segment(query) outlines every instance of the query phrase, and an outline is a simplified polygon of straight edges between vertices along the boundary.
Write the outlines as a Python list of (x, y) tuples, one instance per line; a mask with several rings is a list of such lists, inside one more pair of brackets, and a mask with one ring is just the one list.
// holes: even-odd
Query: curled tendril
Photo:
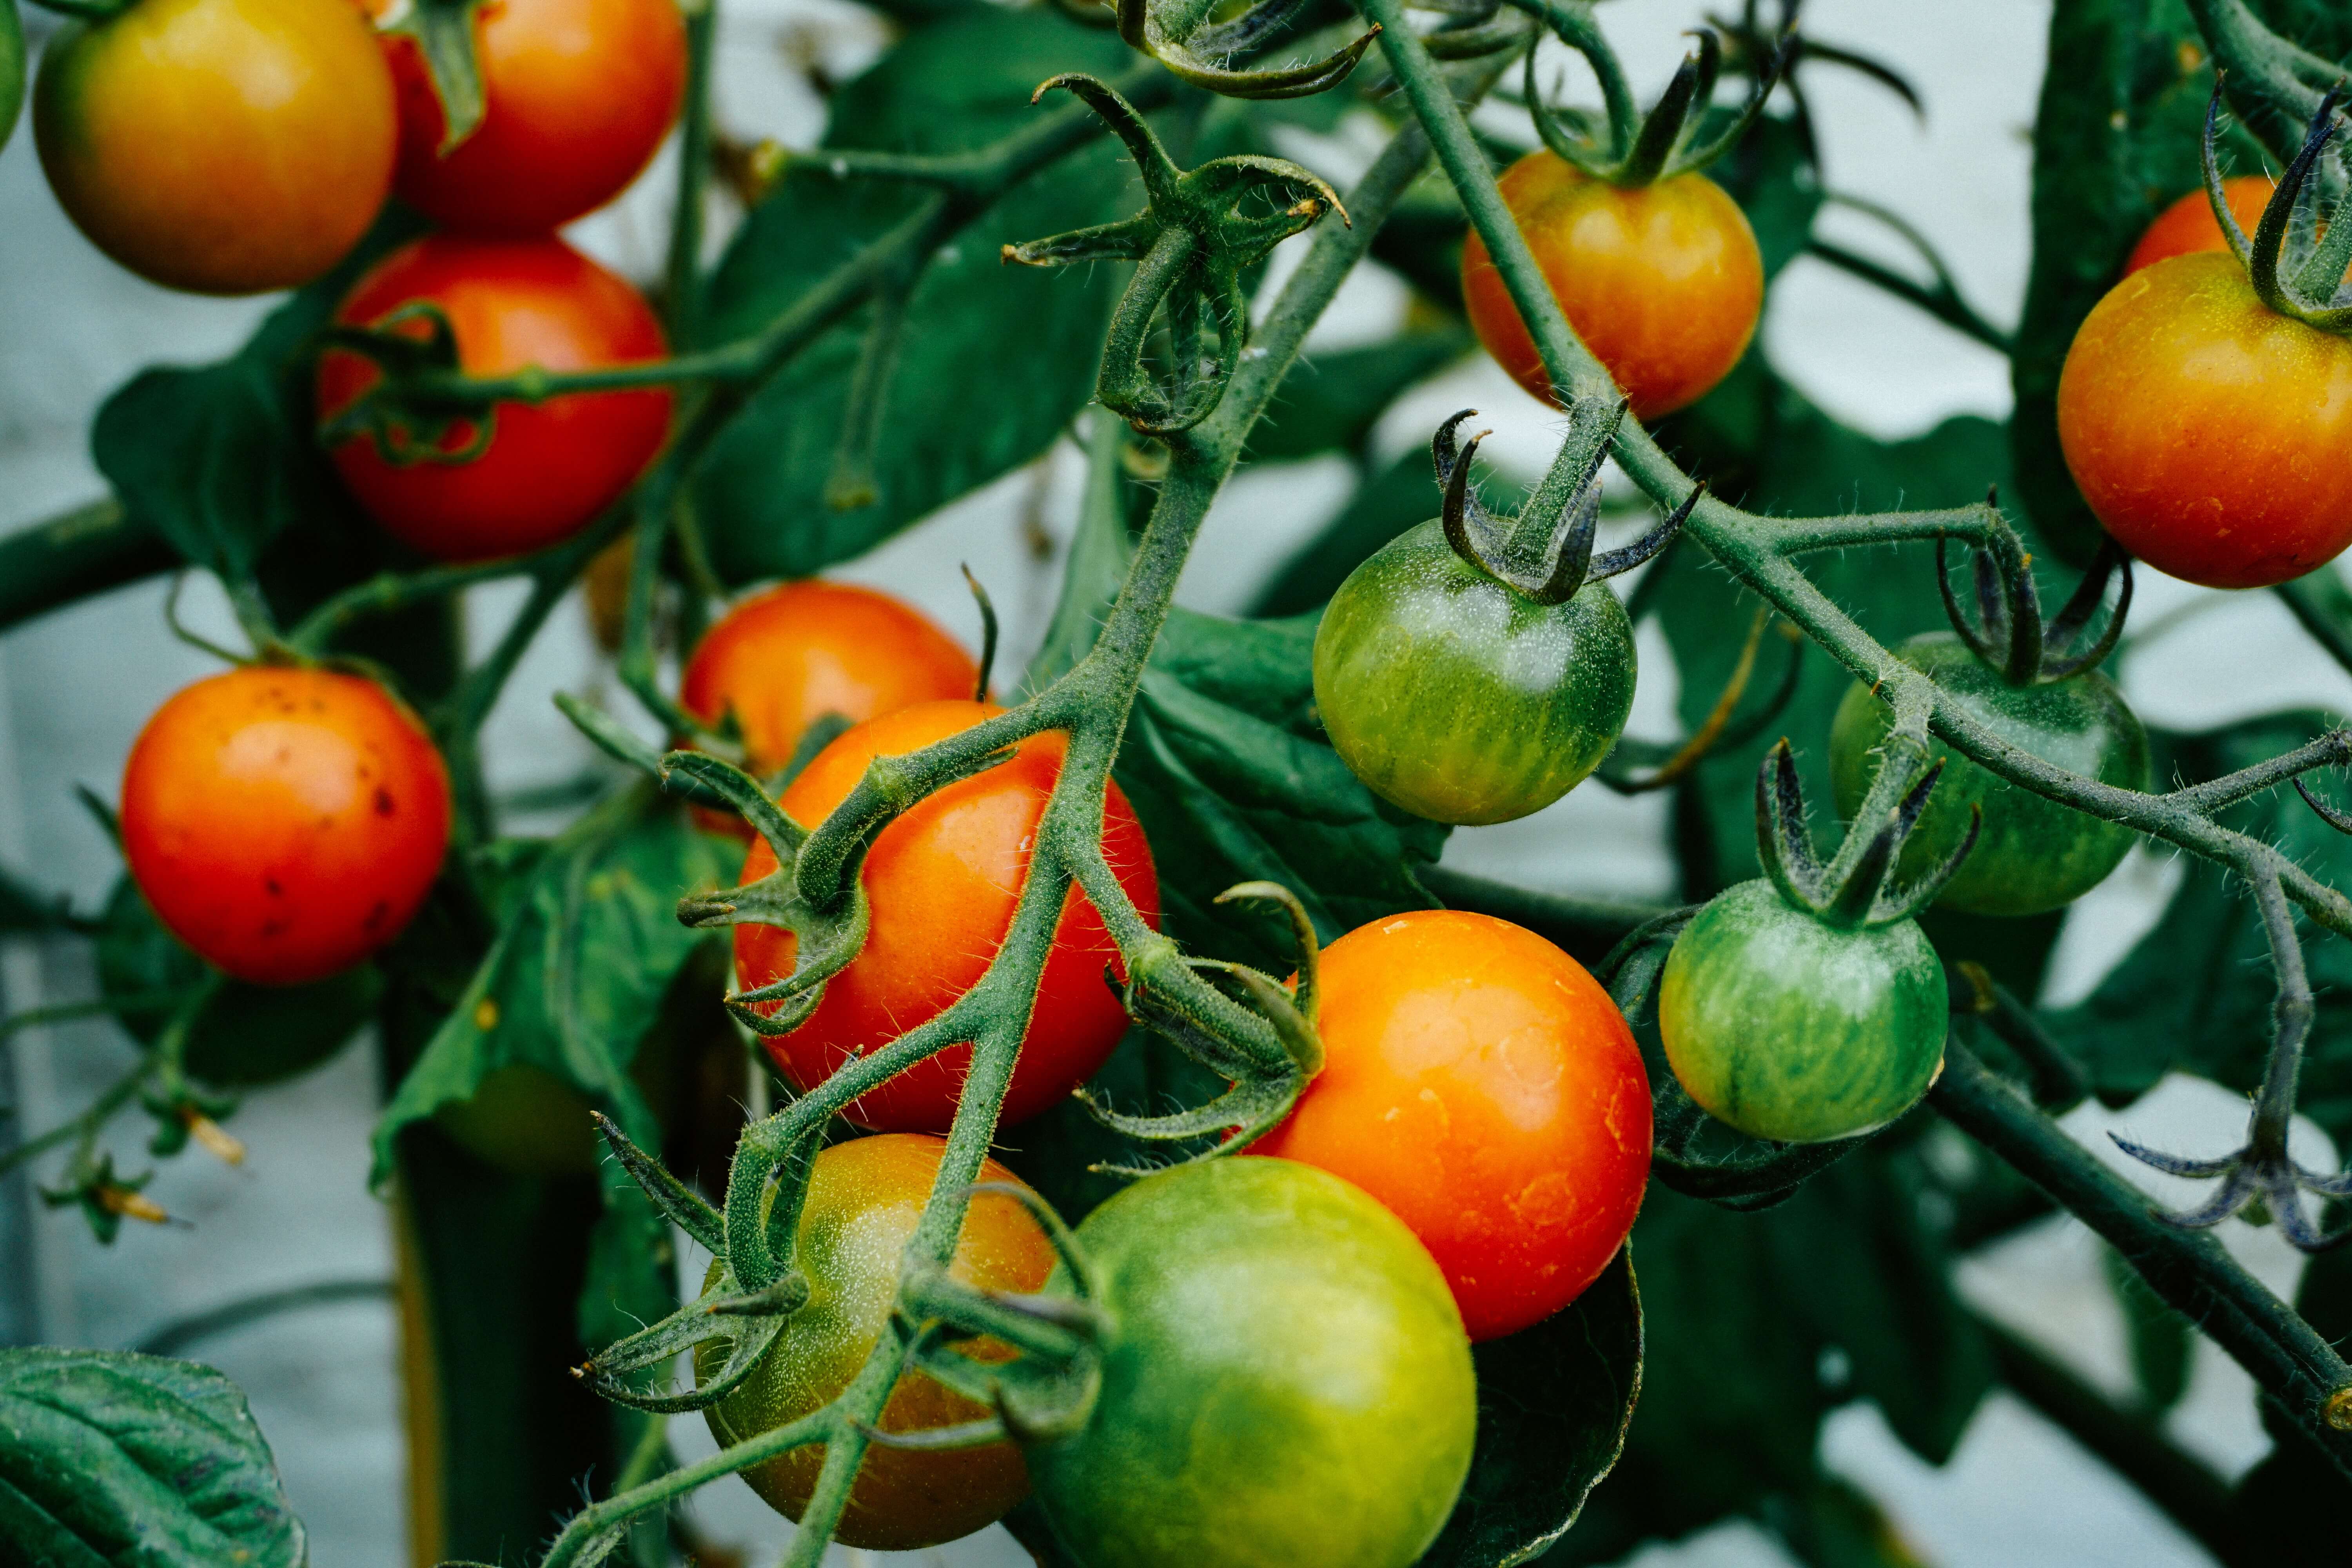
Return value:
[(1224, 63), (1265, 49), (1307, 5), (1307, 0), (1258, 0), (1230, 18), (1212, 20), (1219, 7), (1209, 0), (1116, 0), (1114, 20), (1122, 38), (1190, 84), (1226, 96), (1250, 100), (1288, 99), (1319, 93), (1345, 79), (1381, 30), (1375, 26), (1340, 48), (1320, 58), (1286, 67), (1235, 70)]
[[(1114, 312), (1097, 384), (1097, 399), (1142, 434), (1165, 437), (1187, 430), (1213, 414), (1247, 345), (1248, 317), (1241, 274), (1265, 258), (1276, 245), (1313, 225), (1327, 210), (1347, 216), (1335, 191), (1317, 175), (1288, 161), (1252, 154), (1217, 159), (1189, 172), (1178, 169), (1149, 126), (1126, 100), (1097, 78), (1073, 73), (1052, 78), (1038, 88), (1037, 96), (1057, 88), (1070, 91), (1092, 108), (1124, 142), (1141, 174), (1149, 205), (1131, 218), (1003, 248), (1003, 260), (1039, 267), (1117, 258), (1140, 263)], [(1156, 322), (1164, 323), (1170, 373), (1164, 383), (1145, 363)]]

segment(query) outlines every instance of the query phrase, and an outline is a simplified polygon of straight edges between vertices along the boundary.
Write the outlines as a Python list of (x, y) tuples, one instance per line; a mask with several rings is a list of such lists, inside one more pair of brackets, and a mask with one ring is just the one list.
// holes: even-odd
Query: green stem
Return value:
[(2042, 1189), (2115, 1247), (2160, 1297), (2196, 1323), (2253, 1377), (2263, 1392), (2342, 1468), (2352, 1476), (2352, 1368), (2289, 1307), (2232, 1259), (2210, 1233), (2183, 1231), (2155, 1213), (2147, 1196), (2100, 1164), (2077, 1142), (1956, 1041), (1948, 1044), (1943, 1073), (1928, 1097), (1933, 1108)]
[(667, 263), (665, 294), (672, 345), (690, 349), (699, 337), (702, 298), (701, 258), (705, 195), (711, 161), (711, 73), (719, 0), (689, 0), (684, 5), (688, 65), (680, 138), (678, 183)]
[(184, 563), (177, 552), (152, 530), (131, 518), (118, 501), (109, 497), (0, 537), (0, 630), (115, 587), (172, 570)]

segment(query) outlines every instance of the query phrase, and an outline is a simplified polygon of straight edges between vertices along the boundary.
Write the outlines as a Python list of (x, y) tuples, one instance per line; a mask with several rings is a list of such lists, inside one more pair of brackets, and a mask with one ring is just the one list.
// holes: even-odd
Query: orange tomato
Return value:
[[(1623, 189), (1586, 175), (1545, 149), (1516, 162), (1498, 180), (1501, 194), (1569, 321), (1630, 400), (1633, 416), (1645, 421), (1686, 406), (1710, 390), (1738, 363), (1754, 332), (1761, 310), (1764, 279), (1760, 252), (1745, 216), (1731, 198), (1705, 175), (1686, 173), (1645, 187)], [(1462, 258), (1462, 285), (1471, 324), (1491, 355), (1532, 395), (1550, 403), (1552, 391), (1537, 350), (1479, 235), (1471, 232)]]
[[(2228, 243), (2202, 189), (2184, 195), (2165, 209), (2149, 226), (2126, 262), (2126, 275), (2176, 256), (2212, 251), (2227, 252)], [(2231, 177), (2223, 183), (2224, 195), (2233, 216), (2249, 237), (2254, 233), (2276, 184), (2265, 174)]]
[[(1010, 929), (1040, 821), (1066, 750), (1066, 736), (1050, 731), (1020, 742), (1010, 761), (936, 792), (894, 820), (875, 839), (861, 870), (871, 910), (870, 934), (859, 956), (829, 981), (816, 1012), (791, 1034), (762, 1042), (780, 1070), (805, 1093), (847, 1061), (887, 1044), (940, 1013), (981, 979)], [(1047, 1109), (1092, 1074), (1118, 1042), (1129, 1020), (1103, 972), (1118, 955), (1098, 913), (1074, 885), (1067, 892), (1001, 1118), (1008, 1126)], [(856, 726), (824, 748), (782, 794), (780, 805), (796, 821), (814, 827), (847, 795), (874, 757), (909, 753), (1003, 711), (991, 703), (957, 700), (919, 703)], [(950, 1124), (971, 1058), (967, 1045), (934, 1056), (852, 1103), (844, 1114), (856, 1124), (881, 1130), (941, 1131)], [(1158, 885), (1145, 836), (1123, 794), (1108, 786), (1103, 849), (1122, 887), (1148, 921), (1157, 925)], [(783, 977), (793, 969), (796, 938), (782, 929), (747, 923), (733, 928), (737, 977), (747, 990)], [(762, 840), (753, 845), (741, 873), (746, 884), (776, 869), (774, 855)]]
[[(565, 395), (535, 404), (499, 403), (487, 450), (467, 462), (388, 463), (364, 436), (337, 446), (331, 458), (355, 498), (385, 530), (427, 555), (450, 562), (490, 559), (543, 548), (573, 535), (635, 481), (666, 439), (672, 402), (667, 387)], [(660, 326), (643, 299), (626, 282), (552, 236), (511, 241), (432, 234), (394, 253), (363, 276), (336, 313), (339, 322), (372, 325), (412, 302), (436, 305), (448, 317), (465, 373), (493, 375), (533, 366), (559, 373), (660, 360), (667, 351)], [(381, 377), (373, 363), (348, 350), (330, 350), (319, 359), (316, 405), (322, 419), (341, 410)], [(443, 441), (444, 451), (463, 452), (475, 437), (471, 424), (461, 422)], [(421, 320), (398, 329), (422, 338), (430, 329)]]
[[(477, 14), (476, 49), (484, 94), (484, 116), (469, 136), (444, 157), (445, 117), (417, 43), (405, 34), (383, 36), (398, 91), (400, 134), (396, 193), (446, 227), (476, 233), (519, 236), (544, 232), (606, 204), (644, 171), (677, 116), (684, 91), (686, 51), (682, 17), (675, 0), (488, 0)], [(379, 16), (399, 0), (369, 0)]]
[[(793, 1258), (812, 1293), (745, 1383), (704, 1413), (713, 1436), (723, 1447), (794, 1420), (828, 1404), (849, 1385), (895, 1310), (899, 1266), (945, 1152), (942, 1140), (913, 1133), (856, 1139), (824, 1149), (814, 1163)], [(908, 1551), (953, 1540), (993, 1523), (1026, 1495), (1030, 1485), (1021, 1452), (1010, 1441), (956, 1450), (925, 1451), (873, 1447), (859, 1471), (835, 1539), (847, 1546), (876, 1551)], [(1040, 1290), (1053, 1271), (1056, 1254), (1034, 1219), (1017, 1202), (1002, 1194), (980, 1194), (971, 1200), (950, 1268), (950, 1278), (979, 1289), (1024, 1293)], [(919, 1431), (985, 1419), (990, 1412), (921, 1373), (911, 1373), (893, 1389), (878, 1424), (887, 1432)], [(777, 1512), (797, 1521), (812, 1495), (825, 1451), (820, 1445), (796, 1448), (740, 1474)], [(697, 1348), (698, 1373), (706, 1377), (724, 1363), (729, 1346), (722, 1340)], [(1024, 1185), (1012, 1172), (990, 1159), (982, 1165), (980, 1181)]]
[(2191, 254), (2162, 261), (2123, 279), (2088, 315), (2069, 350), (2058, 389), (2057, 426), (2066, 463), (2088, 504), (2110, 534), (2140, 559), (2171, 576), (2213, 587), (2259, 587), (2300, 576), (2343, 552), (2352, 535), (2352, 342), (2273, 312), (2262, 303), (2236, 259), (2226, 254)]
[(344, 0), (142, 0), (109, 20), (70, 22), (45, 48), (35, 93), (34, 129), (42, 164), (59, 203), (93, 244), (128, 269), (168, 287), (211, 294), (244, 294), (302, 284), (327, 271), (362, 237), (382, 205), (392, 180), (397, 125), (390, 75), (365, 22)]
[(813, 579), (779, 584), (738, 603), (698, 642), (684, 670), (679, 699), (687, 712), (714, 727), (730, 711), (741, 731), (751, 773), (765, 777), (788, 763), (810, 722), (830, 712), (857, 723), (920, 701), (972, 697), (979, 680), (976, 662), (936, 623), (907, 602), (867, 588)]
[(150, 719), (131, 751), (123, 777), (120, 817), (123, 850), (132, 877), (163, 923), (202, 957), (238, 980), (287, 986), (320, 979), (352, 965), (396, 937), (437, 878), (449, 834), (452, 799), (442, 758), (415, 714), (374, 681), (322, 669), (261, 666), (219, 673), (177, 692)]
[(1359, 1185), (1399, 1215), (1444, 1270), (1474, 1341), (1508, 1334), (1558, 1312), (1597, 1278), (1628, 1236), (1645, 1190), (1652, 1149), (1652, 1099), (1640, 1049), (1609, 994), (1575, 960), (1535, 934), (1497, 919), (1457, 910), (1407, 912), (1356, 929), (1322, 952), (1318, 1026), (1328, 1060), (1287, 1119), (1249, 1151), (1317, 1165)]

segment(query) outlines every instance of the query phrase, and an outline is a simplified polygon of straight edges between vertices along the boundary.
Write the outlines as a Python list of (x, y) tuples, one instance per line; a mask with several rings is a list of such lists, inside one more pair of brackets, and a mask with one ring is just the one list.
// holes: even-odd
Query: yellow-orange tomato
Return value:
[(2110, 534), (2139, 559), (2172, 576), (2213, 587), (2259, 587), (2297, 577), (2338, 555), (2352, 539), (2352, 342), (2273, 312), (2262, 303), (2237, 261), (2227, 254), (2191, 254), (2162, 261), (2126, 278), (2090, 312), (2071, 345), (2058, 388), (2057, 425), (2065, 460), (2088, 504)]
[(449, 834), (452, 802), (444, 762), (415, 715), (373, 681), (321, 669), (254, 666), (214, 676), (177, 692), (147, 721), (126, 763), (120, 813), (123, 849), (132, 876), (162, 922), (198, 954), (236, 978), (263, 984), (294, 984), (320, 979), (356, 963), (399, 934), (437, 877)]
[(345, 255), (371, 225), (390, 187), (398, 131), (391, 76), (365, 21), (346, 0), (142, 0), (110, 20), (71, 23), (46, 47), (35, 91), (34, 127), (43, 168), (61, 205), (90, 241), (127, 268), (169, 287), (212, 294), (239, 294), (299, 285), (324, 272)]
[[(794, 1261), (812, 1291), (745, 1383), (705, 1411), (707, 1423), (722, 1447), (793, 1421), (826, 1405), (845, 1389), (870, 1353), (895, 1310), (898, 1268), (946, 1150), (941, 1139), (916, 1134), (886, 1134), (829, 1146), (814, 1161), (794, 1247)], [(869, 1448), (834, 1539), (866, 1551), (908, 1551), (957, 1539), (994, 1522), (1026, 1495), (1030, 1485), (1021, 1452), (1009, 1441), (952, 1451)], [(1034, 1219), (1010, 1196), (983, 1193), (972, 1198), (950, 1269), (950, 1278), (974, 1288), (1012, 1292), (1036, 1292), (1052, 1273), (1056, 1255)], [(909, 1373), (894, 1388), (878, 1423), (885, 1432), (919, 1431), (985, 1419), (991, 1413), (921, 1373)], [(740, 1474), (776, 1511), (798, 1521), (814, 1489), (825, 1450), (821, 1445), (798, 1447)], [(728, 1357), (729, 1342), (713, 1340), (696, 1350), (698, 1376), (706, 1381)], [(990, 1159), (982, 1164), (980, 1181), (1022, 1185), (1010, 1171)], [(718, 1276), (714, 1260), (705, 1288)]]
[[(1498, 181), (1500, 192), (1570, 324), (1630, 399), (1633, 416), (1645, 421), (1685, 406), (1705, 395), (1736, 366), (1754, 332), (1762, 305), (1764, 279), (1760, 252), (1745, 216), (1732, 199), (1704, 174), (1685, 174), (1644, 187), (1623, 189), (1588, 176), (1545, 149), (1515, 163)], [(1471, 232), (1462, 258), (1462, 283), (1470, 321), (1491, 355), (1530, 394), (1549, 403), (1552, 392), (1538, 354), (1479, 235)]]
[[(2206, 252), (2227, 252), (2229, 245), (2211, 210), (2209, 197), (2202, 189), (2179, 196), (2151, 223), (2126, 260), (2126, 275), (2176, 256)], [(2249, 237), (2254, 233), (2276, 184), (2267, 174), (2231, 177), (2223, 183), (2224, 195), (2231, 211)]]
[(1249, 1151), (1317, 1165), (1360, 1186), (1404, 1220), (1444, 1270), (1474, 1341), (1511, 1333), (1558, 1312), (1599, 1276), (1628, 1235), (1644, 1194), (1652, 1148), (1652, 1101), (1640, 1049), (1608, 993), (1573, 959), (1542, 938), (1501, 920), (1465, 911), (1430, 910), (1374, 921), (1344, 936), (1322, 953), (1319, 1027), (1328, 1059), (1287, 1120)]
[(680, 697), (687, 712), (714, 727), (730, 711), (740, 730), (751, 772), (765, 777), (788, 763), (809, 723), (830, 712), (857, 723), (920, 701), (971, 698), (979, 675), (974, 660), (927, 615), (890, 595), (846, 584), (807, 580), (780, 584), (742, 601), (710, 628), (696, 647), (683, 674)]
[[(763, 1041), (776, 1065), (803, 1092), (816, 1087), (846, 1061), (887, 1044), (941, 1012), (981, 979), (1010, 930), (1037, 830), (1066, 750), (1066, 736), (1052, 731), (1019, 742), (1011, 760), (930, 795), (883, 828), (866, 855), (861, 875), (871, 906), (869, 936), (856, 959), (829, 980), (817, 1010), (792, 1034)], [(1123, 1005), (1103, 978), (1118, 953), (1094, 906), (1073, 886), (1066, 894), (1001, 1118), (1009, 1126), (1053, 1105), (1100, 1067), (1128, 1025)], [(851, 792), (874, 757), (909, 753), (1002, 711), (992, 704), (959, 700), (916, 704), (852, 728), (822, 751), (783, 793), (780, 805), (794, 820), (813, 827)], [(852, 1103), (843, 1114), (857, 1124), (881, 1130), (941, 1131), (950, 1126), (970, 1063), (970, 1047), (958, 1045), (917, 1065)], [(1158, 887), (1144, 832), (1116, 784), (1108, 794), (1102, 846), (1111, 868), (1146, 921), (1157, 925)], [(738, 982), (748, 990), (790, 974), (797, 945), (790, 931), (746, 923), (733, 928)], [(747, 884), (776, 869), (774, 855), (762, 840), (752, 847), (741, 874)]]

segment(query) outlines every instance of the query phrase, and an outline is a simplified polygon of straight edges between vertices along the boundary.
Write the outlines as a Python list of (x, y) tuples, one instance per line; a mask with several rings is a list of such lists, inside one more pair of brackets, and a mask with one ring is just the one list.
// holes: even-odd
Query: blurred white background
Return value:
[[(182, 1223), (95, 1247), (77, 1214), (41, 1212), (23, 1184), (0, 1188), (0, 1337), (119, 1348), (193, 1312), (272, 1287), (391, 1275), (385, 1216), (363, 1182), (375, 1091), (369, 1052), (354, 1047), (320, 1073), (251, 1099), (234, 1123), (252, 1158), (233, 1172), (193, 1152), (165, 1164), (150, 1192)], [(1832, 185), (1900, 211), (1940, 246), (1967, 296), (1996, 321), (2014, 321), (2028, 265), (2028, 133), (2039, 84), (2047, 0), (1929, 6), (1896, 0), (1811, 0), (1807, 30), (1894, 64), (1923, 89), (1927, 123), (1859, 77), (1822, 69), (1809, 78)], [(86, 432), (98, 401), (144, 363), (215, 358), (237, 343), (272, 302), (205, 300), (153, 289), (99, 257), (58, 211), (21, 126), (0, 174), (0, 529), (26, 524), (98, 495)], [(80, 781), (110, 797), (128, 743), (152, 708), (211, 666), (163, 631), (161, 584), (148, 583), (0, 636), (0, 859), (94, 906), (114, 876), (115, 858), (68, 793)], [(1878, 1498), (1925, 1561), (1952, 1568), (2183, 1568), (2210, 1561), (2142, 1500), (2021, 1405), (1995, 1396), (1942, 1471), (1909, 1457), (1866, 1406), (1830, 1423), (1826, 1459)], [(283, 1317), (194, 1347), (247, 1388), (324, 1568), (391, 1568), (404, 1562), (393, 1317), (381, 1301), (359, 1300)], [(1837, 416), (1883, 437), (1917, 433), (1954, 412), (2005, 413), (2007, 366), (1989, 351), (1817, 262), (1799, 260), (1777, 288), (1760, 342), (1778, 367)], [(952, 627), (971, 620), (956, 563), (970, 561), (1008, 616), (1008, 668), (1041, 631), (1056, 568), (1032, 559), (1019, 536), (1022, 501), (1042, 481), (1049, 525), (1066, 533), (1075, 506), (1076, 453), (1065, 448), (1045, 474), (1013, 475), (839, 573), (915, 597)], [(2220, 601), (2185, 635), (2136, 653), (2122, 674), (2150, 721), (2189, 725), (2294, 702), (2352, 710), (2352, 680), (2308, 647), (2271, 597), (2250, 594)], [(730, 134), (806, 145), (822, 127), (822, 106), (800, 72), (813, 59), (836, 79), (856, 71), (882, 42), (871, 14), (835, 0), (724, 0), (717, 112)], [(1521, 824), (1455, 833), (1447, 862), (1551, 887), (1648, 894), (1665, 890), (1662, 803), (1586, 791)], [(2129, 1385), (2122, 1328), (2089, 1234), (2063, 1219), (2034, 1227), (1968, 1268), (1971, 1297), (2110, 1388)], [(1230, 611), (1342, 499), (1338, 465), (1304, 464), (1235, 483), (1213, 518), (1181, 594), (1195, 608)], [(598, 679), (593, 648), (575, 603), (542, 635), (488, 731), (493, 782), (506, 789), (568, 776), (584, 752), (547, 697)], [(1381, 434), (1391, 451), (1419, 443), (1444, 413), (1475, 405), (1497, 431), (1486, 452), (1532, 474), (1554, 440), (1550, 418), (1479, 356), (1411, 395)], [(94, 1026), (24, 1033), (9, 1042), (0, 1093), (34, 1130), (70, 1113), (120, 1070), (127, 1048)], [(2070, 917), (2052, 985), (2061, 998), (2081, 995), (2154, 916), (2173, 868), (2141, 853)], [(2110, 1159), (2105, 1125), (2186, 1152), (2221, 1152), (2242, 1128), (2243, 1106), (2212, 1086), (2175, 1080), (2120, 1119), (2080, 1111), (2073, 1130)], [(2180, 1442), (2233, 1476), (2266, 1451), (2245, 1377), (2202, 1345), (2190, 1394), (2170, 1422)], [(617, 207), (575, 226), (579, 243), (640, 278), (656, 270), (671, 175), (667, 156)], [(1644, 96), (1664, 83), (1704, 8), (1691, 0), (1619, 0), (1604, 16)], [(21, 945), (0, 954), (0, 997), (11, 1010), (89, 994), (73, 958)], [(1786, 1561), (1759, 1531), (1734, 1525), (1636, 1558), (1643, 1568), (1730, 1568)], [(697, 1502), (709, 1534), (771, 1559), (790, 1528), (731, 1482)], [(1402, 287), (1375, 274), (1352, 286), (1318, 342), (1371, 337), (1402, 307)], [(997, 1531), (948, 1549), (898, 1557), (836, 1552), (836, 1561), (1007, 1568), (1026, 1557)], [(2279, 1291), (2292, 1291), (2297, 1261), (2274, 1234), (2231, 1223), (2222, 1239)], [(1674, 672), (1656, 642), (1646, 642), (1636, 732), (1671, 730)], [(2143, 575), (2140, 625), (2201, 592)], [(487, 641), (515, 601), (492, 588), (468, 605), (469, 625)], [(1831, 211), (1822, 225), (1856, 247), (1887, 255), (1883, 237)], [(1353, 172), (1343, 141), (1293, 151), (1340, 179)], [(224, 622), (216, 598), (192, 585), (195, 619)], [(126, 1121), (113, 1142), (133, 1170), (144, 1162)], [(699, 1422), (674, 1428), (689, 1454), (708, 1451)], [(55, 20), (26, 12), (36, 48)]]

